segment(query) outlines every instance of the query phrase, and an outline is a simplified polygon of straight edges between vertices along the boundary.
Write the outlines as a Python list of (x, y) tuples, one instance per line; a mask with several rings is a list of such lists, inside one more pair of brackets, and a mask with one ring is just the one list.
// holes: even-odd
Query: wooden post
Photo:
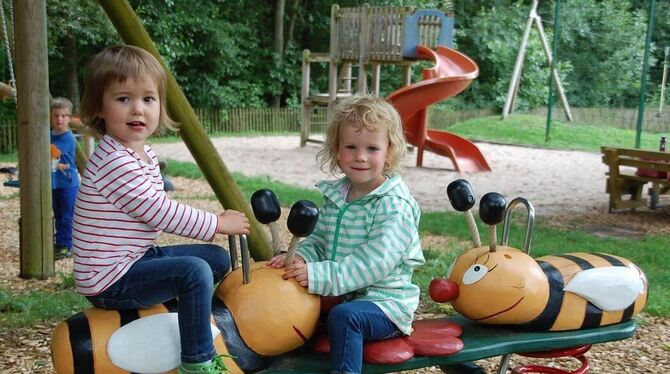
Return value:
[[(542, 24), (541, 19), (537, 13), (538, 0), (533, 0), (522, 38), (509, 87), (501, 118), (506, 119), (508, 115), (512, 113), (515, 100), (520, 85), (521, 75), (523, 67), (531, 28), (535, 25), (549, 65), (552, 63), (552, 56), (547, 42), (545, 33)], [(561, 82), (557, 70), (553, 70), (553, 79), (556, 85), (568, 121), (572, 122), (573, 118), (570, 107)]]
[(407, 86), (411, 85), (412, 72), (412, 68), (411, 64), (407, 63), (403, 63), (402, 66), (402, 84), (403, 86)]
[(521, 77), (522, 65), (523, 67), (528, 40), (535, 16), (538, 4), (538, 0), (533, 0), (531, 8), (524, 31), (518, 53), (508, 91), (505, 104), (503, 109), (502, 118), (506, 119), (508, 115), (512, 112), (512, 104), (514, 100), (517, 89), (518, 83)]
[(336, 3), (331, 8), (331, 31), (330, 40), (328, 86), (328, 98), (327, 121), (329, 124), (333, 113), (337, 98), (338, 84), (337, 80), (338, 74), (338, 65), (340, 61), (339, 36), (338, 30), (340, 21), (339, 7)]
[(310, 128), (310, 120), (311, 104), (307, 102), (310, 92), (310, 51), (306, 49), (303, 51), (302, 70), (301, 99), (301, 112), (300, 135), (300, 147), (304, 147), (309, 136)]
[[(557, 88), (559, 95), (566, 117), (569, 122), (573, 122), (573, 118), (569, 104), (562, 84), (559, 75), (558, 70), (554, 68), (551, 73), (553, 81)], [(540, 17), (536, 16), (534, 21), (537, 29), (544, 52), (548, 62), (549, 66), (553, 66), (553, 59), (552, 52), (549, 47), (545, 32)], [(554, 33), (554, 38), (560, 37)], [(556, 16), (558, 17), (558, 13)]]
[(270, 241), (261, 224), (255, 220), (249, 204), (241, 193), (232, 176), (205, 132), (194, 111), (172, 74), (162, 61), (157, 49), (132, 8), (126, 0), (99, 0), (102, 6), (121, 37), (125, 42), (142, 48), (153, 54), (165, 68), (168, 78), (168, 86), (167, 101), (169, 112), (181, 125), (179, 132), (199, 167), (223, 206), (243, 212), (250, 219), (251, 227), (249, 238), (249, 247), (254, 260), (270, 259), (272, 253)]
[(370, 37), (370, 7), (368, 4), (364, 4), (360, 10), (360, 29), (359, 50), (358, 63), (359, 63), (357, 92), (367, 92), (367, 73), (366, 66), (369, 61), (369, 51), (370, 47), (369, 43)]
[(52, 209), (49, 117), (49, 106), (46, 0), (15, 0), (13, 3), (15, 15), (17, 105), (17, 119), (19, 154), (19, 167), (21, 179), (20, 194), (20, 277), (45, 279), (54, 275)]
[(371, 93), (376, 96), (379, 96), (380, 92), (380, 82), (381, 68), (381, 64), (378, 62), (373, 62), (371, 66), (372, 68), (372, 88)]

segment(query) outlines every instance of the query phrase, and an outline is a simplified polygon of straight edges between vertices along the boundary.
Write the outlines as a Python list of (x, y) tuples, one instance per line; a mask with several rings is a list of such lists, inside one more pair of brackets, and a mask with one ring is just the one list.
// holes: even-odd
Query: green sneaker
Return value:
[(73, 257), (70, 249), (66, 247), (56, 247), (54, 251), (55, 258), (58, 260), (60, 259)]
[(211, 361), (203, 363), (183, 363), (179, 366), (178, 371), (179, 374), (224, 374), (229, 372), (227, 367), (225, 364), (221, 355), (216, 355)]

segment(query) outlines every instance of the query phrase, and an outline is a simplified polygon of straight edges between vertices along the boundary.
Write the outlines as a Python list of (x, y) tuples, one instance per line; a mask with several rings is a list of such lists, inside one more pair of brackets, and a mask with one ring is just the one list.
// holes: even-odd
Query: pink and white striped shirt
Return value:
[(73, 225), (74, 276), (77, 291), (86, 296), (99, 294), (120, 278), (150, 248), (154, 245), (154, 241), (162, 231), (186, 237), (208, 241), (214, 240), (219, 219), (215, 214), (196, 209), (169, 199), (165, 193), (156, 155), (147, 144), (143, 149), (151, 163), (145, 163), (136, 152), (107, 135), (102, 138), (90, 158), (83, 176), (75, 207)]

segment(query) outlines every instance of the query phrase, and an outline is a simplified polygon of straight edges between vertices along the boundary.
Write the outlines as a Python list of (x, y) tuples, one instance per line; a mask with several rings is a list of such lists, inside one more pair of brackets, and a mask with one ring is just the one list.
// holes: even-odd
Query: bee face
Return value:
[(536, 317), (542, 310), (547, 301), (549, 288), (546, 277), (538, 265), (531, 257), (520, 251), (509, 247), (499, 246), (496, 252), (490, 252), (489, 246), (470, 249), (456, 259), (449, 277), (450, 280), (457, 283), (459, 288), (459, 295), (452, 303), (454, 309), (468, 318), (490, 324), (515, 324), (527, 322)]

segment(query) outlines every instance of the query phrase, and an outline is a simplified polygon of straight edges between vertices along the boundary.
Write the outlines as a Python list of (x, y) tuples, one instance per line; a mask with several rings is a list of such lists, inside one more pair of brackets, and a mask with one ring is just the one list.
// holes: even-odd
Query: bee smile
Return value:
[(497, 316), (506, 312), (516, 307), (524, 298), (525, 297), (521, 297), (520, 299), (511, 306), (503, 310), (487, 316), (475, 319), (475, 321), (479, 321), (491, 318)]

